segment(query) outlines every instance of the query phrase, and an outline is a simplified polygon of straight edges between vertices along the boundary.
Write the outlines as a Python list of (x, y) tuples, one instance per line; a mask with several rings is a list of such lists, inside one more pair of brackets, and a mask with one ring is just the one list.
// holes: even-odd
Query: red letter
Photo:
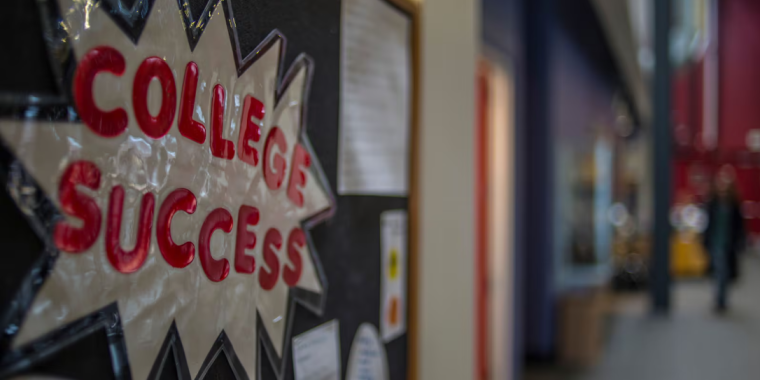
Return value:
[(288, 257), (293, 266), (293, 270), (289, 266), (285, 266), (283, 273), (283, 279), (288, 286), (292, 287), (296, 285), (300, 279), (302, 272), (302, 259), (298, 248), (303, 248), (306, 244), (306, 240), (304, 232), (299, 228), (295, 227), (291, 232), (288, 239), (287, 249)]
[(94, 102), (92, 88), (96, 75), (100, 72), (105, 71), (121, 77), (125, 69), (125, 58), (116, 50), (110, 47), (101, 46), (93, 48), (83, 56), (76, 70), (73, 89), (75, 102), (79, 114), (84, 124), (97, 134), (104, 137), (114, 137), (119, 135), (127, 128), (128, 120), (127, 113), (122, 107), (106, 112), (99, 109)]
[(197, 64), (191, 61), (187, 64), (184, 79), (182, 93), (182, 98), (180, 104), (178, 129), (183, 136), (200, 144), (204, 144), (206, 137), (206, 129), (203, 124), (194, 120), (192, 114), (195, 102), (198, 78), (199, 74)]
[(245, 252), (246, 249), (254, 249), (256, 244), (256, 236), (254, 232), (248, 231), (247, 227), (257, 225), (259, 221), (259, 212), (257, 208), (245, 205), (242, 205), (239, 210), (238, 219), (238, 225), (236, 238), (235, 267), (236, 271), (240, 273), (253, 273), (255, 269), (255, 258), (251, 255), (247, 255)]
[(273, 161), (271, 161), (272, 149), (273, 145), (277, 145), (277, 146), (281, 152), (286, 152), (287, 148), (287, 143), (284, 133), (276, 126), (271, 129), (268, 135), (265, 144), (263, 164), (264, 176), (265, 181), (269, 189), (276, 190), (280, 188), (284, 179), (287, 164), (282, 154), (275, 153)]
[(258, 163), (258, 153), (256, 149), (252, 147), (252, 143), (260, 141), (261, 133), (261, 128), (253, 119), (263, 120), (265, 112), (263, 103), (254, 97), (247, 95), (245, 99), (241, 123), (241, 130), (238, 143), (238, 150), (239, 158), (243, 161), (255, 167)]
[(223, 127), (225, 103), (225, 89), (218, 83), (214, 88), (213, 98), (212, 99), (211, 122), (212, 133), (211, 138), (211, 151), (214, 156), (230, 160), (234, 157), (235, 152), (234, 143), (223, 138)]
[(214, 231), (220, 229), (227, 233), (231, 232), (233, 224), (233, 220), (231, 214), (225, 209), (221, 208), (217, 208), (208, 215), (201, 228), (199, 239), (199, 256), (202, 267), (205, 273), (210, 280), (214, 282), (219, 282), (223, 280), (228, 276), (230, 267), (228, 261), (224, 258), (217, 260), (212, 257), (210, 249), (211, 238)]
[(56, 223), (53, 236), (56, 247), (61, 250), (71, 253), (80, 253), (85, 251), (93, 245), (99, 234), (101, 226), (101, 212), (95, 200), (76, 191), (76, 185), (82, 185), (92, 190), (98, 190), (100, 183), (101, 173), (95, 164), (87, 161), (75, 161), (66, 168), (59, 185), (59, 200), (63, 211), (82, 220), (82, 228), (73, 227), (63, 218)]
[(265, 236), (263, 251), (263, 258), (270, 270), (268, 273), (263, 267), (259, 273), (259, 283), (263, 290), (271, 290), (276, 284), (279, 274), (279, 260), (275, 252), (271, 246), (274, 245), (276, 249), (280, 249), (282, 245), (282, 237), (279, 231), (274, 228), (270, 228), (267, 232)]
[(311, 166), (311, 159), (307, 150), (300, 144), (295, 144), (291, 166), (291, 173), (287, 193), (290, 200), (298, 207), (302, 207), (304, 203), (304, 198), (300, 189), (306, 185), (306, 170)]
[[(166, 62), (160, 58), (155, 56), (146, 58), (139, 67), (135, 75), (133, 89), (133, 106), (137, 123), (146, 135), (156, 139), (160, 138), (167, 134), (173, 122), (176, 108), (176, 87), (172, 71)], [(156, 117), (152, 116), (149, 111), (147, 102), (150, 82), (157, 77), (161, 85), (162, 94), (161, 107)]]
[(197, 204), (196, 198), (191, 191), (180, 187), (169, 194), (160, 207), (157, 222), (157, 240), (159, 249), (167, 263), (176, 268), (183, 268), (190, 264), (194, 258), (195, 248), (193, 242), (187, 242), (181, 245), (176, 245), (171, 236), (171, 222), (176, 212), (180, 210), (192, 215), (195, 212)]
[(135, 246), (132, 251), (124, 251), (120, 245), (120, 234), (122, 218), (124, 191), (122, 187), (117, 185), (112, 190), (110, 198), (105, 240), (107, 257), (114, 268), (122, 273), (132, 273), (138, 270), (143, 264), (147, 257), (149, 251), (153, 218), (154, 204), (154, 195), (151, 193), (146, 193), (142, 200), (139, 221), (137, 229), (137, 237)]

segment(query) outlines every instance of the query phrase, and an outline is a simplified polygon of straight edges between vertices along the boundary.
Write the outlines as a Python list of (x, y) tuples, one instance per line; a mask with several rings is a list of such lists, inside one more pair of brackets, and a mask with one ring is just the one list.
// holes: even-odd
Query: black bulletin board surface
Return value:
[[(326, 308), (323, 317), (317, 317), (301, 307), (297, 307), (293, 332), (294, 336), (332, 319), (338, 319), (340, 323), (340, 345), (343, 377), (345, 376), (350, 348), (356, 331), (361, 323), (368, 322), (379, 328), (380, 308), (381, 261), (380, 242), (380, 214), (387, 210), (408, 208), (408, 198), (368, 196), (337, 196), (340, 69), (340, 2), (333, 0), (308, 1), (313, 4), (311, 28), (282, 29), (288, 38), (289, 59), (298, 51), (304, 51), (315, 59), (316, 67), (311, 89), (307, 127), (311, 141), (337, 199), (337, 211), (333, 218), (317, 226), (310, 231), (325, 271), (328, 285)], [(407, 334), (386, 344), (390, 379), (405, 379), (407, 371)], [(285, 378), (291, 379), (293, 375), (291, 362)]]
[[(305, 53), (314, 59), (315, 67), (308, 101), (307, 132), (337, 201), (335, 216), (311, 229), (311, 235), (324, 270), (327, 282), (327, 298), (323, 316), (318, 316), (297, 304), (291, 338), (330, 320), (338, 319), (340, 328), (341, 377), (345, 376), (350, 348), (359, 325), (367, 321), (379, 328), (380, 316), (381, 255), (380, 248), (380, 214), (386, 210), (409, 209), (408, 197), (337, 196), (338, 139), (339, 121), (341, 1), (337, 0), (232, 0), (239, 32), (241, 51), (251, 50), (276, 27), (287, 39), (284, 67), (288, 67), (300, 53)], [(21, 94), (55, 93), (40, 29), (38, 2), (31, 0), (19, 0), (3, 4), (5, 19), (0, 25), (5, 59), (0, 60), (0, 91)], [(7, 311), (20, 289), (24, 274), (29, 271), (41, 254), (41, 243), (18, 210), (5, 185), (0, 192), (0, 241), (5, 242), (5, 256), (0, 267), (0, 310)], [(75, 379), (119, 379), (118, 371), (110, 367), (105, 330), (100, 329), (80, 340), (49, 355), (45, 360), (38, 362), (28, 371), (66, 376)], [(385, 344), (391, 379), (405, 379), (407, 375), (407, 333)], [(214, 362), (205, 379), (235, 379), (231, 365), (225, 361)], [(6, 184), (13, 176), (13, 156), (3, 149), (0, 155), (0, 184)], [(168, 365), (157, 377), (161, 379), (184, 379), (185, 375)], [(261, 367), (261, 379), (276, 379), (275, 372), (265, 359)], [(293, 379), (292, 352), (282, 378)], [(9, 341), (4, 335), (0, 340), (0, 356), (9, 351)], [(191, 0), (190, 7), (203, 10), (208, 0)], [(0, 116), (11, 117), (15, 110), (2, 103)], [(1, 369), (9, 363), (0, 361), (0, 379), (4, 378)], [(139, 0), (121, 0), (130, 7)], [(116, 3), (120, 0), (101, 0)]]

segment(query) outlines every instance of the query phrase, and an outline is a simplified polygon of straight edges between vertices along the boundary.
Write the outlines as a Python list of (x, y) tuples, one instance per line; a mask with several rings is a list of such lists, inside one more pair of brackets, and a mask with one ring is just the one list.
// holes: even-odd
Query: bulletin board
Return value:
[[(408, 211), (408, 231), (409, 254), (407, 288), (407, 333), (385, 344), (389, 368), (390, 379), (416, 379), (416, 342), (414, 334), (409, 333), (416, 331), (416, 279), (417, 257), (413, 248), (416, 244), (417, 204), (417, 144), (419, 59), (418, 50), (418, 5), (409, 0), (386, 0), (412, 19), (412, 104), (409, 197), (394, 197), (351, 195), (337, 197), (337, 212), (333, 219), (315, 228), (312, 233), (323, 261), (330, 288), (324, 315), (320, 318), (308, 313), (297, 313), (294, 328), (294, 335), (304, 332), (326, 321), (336, 319), (340, 321), (342, 373), (345, 377), (350, 347), (356, 331), (361, 324), (367, 322), (379, 327), (380, 305), (381, 264), (380, 243), (381, 215), (384, 211), (403, 209)], [(337, 141), (339, 124), (337, 120), (317, 138), (312, 139), (332, 186), (337, 189)], [(331, 84), (337, 87), (339, 82), (332, 79)], [(340, 117), (336, 111), (334, 117)]]
[[(295, 379), (290, 339), (332, 320), (339, 321), (340, 377), (346, 377), (350, 348), (361, 323), (380, 325), (381, 249), (381, 213), (391, 210), (408, 211), (406, 333), (384, 344), (390, 379), (416, 378), (416, 291), (417, 159), (419, 91), (419, 9), (412, 0), (384, 0), (411, 20), (409, 187), (408, 196), (338, 195), (338, 141), (340, 122), (341, 1), (337, 0), (238, 1), (234, 0), (99, 0), (85, 4), (64, 0), (27, 1), (7, 4), (7, 22), (0, 26), (0, 31), (10, 38), (6, 53), (14, 59), (0, 61), (0, 127), (4, 131), (0, 141), (0, 239), (5, 245), (0, 277), (0, 380), (33, 374), (83, 379), (200, 379)], [(227, 116), (221, 133), (214, 130), (215, 102), (226, 94), (212, 83), (225, 84), (227, 103), (221, 109), (253, 116), (257, 103), (236, 97), (231, 84), (249, 75), (271, 75), (264, 69), (253, 74), (275, 47), (282, 51), (273, 61), (275, 90), (272, 111), (265, 100), (260, 116), (288, 113), (277, 108), (288, 95), (287, 86), (305, 77), (299, 114), (303, 128), (287, 147), (287, 165), (295, 167), (297, 146), (301, 147), (301, 172), (289, 169), (279, 194), (295, 202), (301, 192), (310, 208), (308, 192), (320, 193), (318, 208), (291, 229), (305, 232), (300, 249), (312, 258), (313, 281), (319, 292), (291, 286), (283, 318), (287, 325), (278, 355), (268, 334), (265, 338), (261, 312), (238, 331), (256, 331), (255, 350), (241, 346), (239, 335), (228, 328), (234, 309), (210, 307), (210, 322), (182, 325), (185, 317), (174, 311), (131, 316), (124, 302), (141, 287), (135, 281), (110, 303), (100, 303), (89, 312), (58, 323), (21, 345), (17, 341), (31, 315), (38, 315), (43, 327), (47, 317), (39, 299), (54, 279), (65, 258), (97, 254), (106, 257), (103, 241), (112, 218), (108, 206), (119, 193), (110, 188), (95, 194), (80, 189), (92, 178), (86, 166), (71, 166), (88, 154), (76, 152), (77, 147), (95, 140), (100, 149), (117, 149), (111, 141), (132, 141), (135, 153), (147, 146), (125, 135), (143, 136), (148, 129), (129, 124), (124, 135), (89, 137), (84, 124), (96, 131), (90, 114), (80, 106), (82, 90), (74, 90), (87, 57), (76, 48), (86, 40), (92, 41), (88, 54), (98, 47), (112, 47), (125, 58), (130, 92), (137, 93), (139, 68), (131, 69), (131, 57), (154, 55), (159, 60), (150, 61), (157, 73), (168, 62), (176, 87), (175, 121), (167, 132), (144, 138), (151, 150), (175, 137), (191, 139), (179, 144), (179, 151), (193, 140), (178, 131), (191, 66), (179, 51), (197, 62), (198, 102), (209, 100), (211, 111), (187, 111), (193, 121), (205, 124), (208, 138), (200, 146), (210, 150), (208, 166), (221, 171), (225, 182), (234, 183), (243, 164), (214, 164), (221, 159), (239, 160), (246, 120)], [(67, 220), (73, 228), (87, 228), (71, 221), (72, 212), (60, 198), (66, 173), (81, 181), (73, 188), (100, 204), (102, 231), (85, 253), (66, 253), (57, 237), (57, 225)], [(108, 160), (91, 160), (102, 168), (102, 183), (123, 183), (126, 219), (135, 221), (151, 190), (129, 188), (132, 184), (107, 170)], [(159, 350), (148, 359), (136, 359), (131, 325), (153, 323), (156, 317), (175, 321), (145, 339), (160, 340)], [(211, 247), (226, 246), (224, 253), (207, 254), (206, 262), (229, 258), (229, 274), (217, 272), (217, 284), (229, 284), (238, 273), (234, 239), (217, 244), (212, 229), (206, 243)], [(123, 272), (112, 275), (118, 280), (163, 264), (158, 247), (148, 249), (144, 268), (108, 264)], [(194, 270), (203, 281), (214, 272), (201, 267), (203, 239), (194, 240), (198, 252), (194, 262), (174, 265), (172, 270)], [(164, 96), (156, 107), (148, 100), (143, 119), (158, 126), (167, 100), (166, 84), (161, 80)], [(198, 59), (195, 52), (214, 48), (209, 41), (229, 43), (232, 54), (227, 62), (213, 54)], [(157, 190), (151, 235), (156, 240), (162, 219), (159, 210), (168, 195)], [(263, 135), (251, 145), (266, 159), (272, 126), (262, 121)], [(47, 131), (70, 133), (69, 139), (50, 133), (52, 147), (48, 157), (44, 145), (24, 145)], [(196, 348), (193, 328), (223, 332)], [(88, 292), (110, 294), (109, 274), (96, 269), (89, 271), (105, 285)], [(237, 229), (244, 211), (231, 210), (230, 236), (246, 232)], [(141, 295), (159, 294), (152, 305), (161, 305), (168, 282)], [(296, 264), (285, 258), (277, 281), (283, 282)], [(264, 253), (257, 257), (257, 271), (274, 272)], [(169, 215), (168, 231), (177, 241), (188, 236), (173, 224)], [(155, 170), (154, 154), (132, 164)], [(187, 187), (198, 195), (198, 210), (203, 209), (203, 184)], [(118, 104), (94, 99), (95, 108), (112, 109)], [(58, 276), (61, 285), (80, 281), (80, 276)], [(89, 84), (96, 93), (109, 85), (94, 79)], [(290, 236), (283, 230), (284, 256), (291, 245)], [(269, 242), (263, 230), (255, 230), (259, 244)], [(302, 173), (307, 185), (288, 186)], [(230, 71), (209, 75), (218, 65), (227, 65)], [(136, 105), (127, 118), (142, 120)], [(128, 94), (123, 101), (130, 106), (140, 101)], [(65, 142), (67, 150), (61, 158), (54, 156)], [(149, 78), (143, 87), (146, 94), (154, 87)], [(204, 355), (198, 366), (192, 364), (199, 351)], [(264, 175), (252, 179), (273, 186)], [(230, 143), (215, 148), (212, 140)], [(70, 29), (74, 19), (80, 35)], [(261, 206), (261, 221), (269, 220)], [(100, 49), (98, 54), (112, 54), (112, 50)], [(156, 32), (183, 24), (167, 33)], [(271, 222), (285, 223), (285, 215)], [(231, 297), (229, 290), (218, 297)], [(126, 232), (134, 241), (136, 232)]]

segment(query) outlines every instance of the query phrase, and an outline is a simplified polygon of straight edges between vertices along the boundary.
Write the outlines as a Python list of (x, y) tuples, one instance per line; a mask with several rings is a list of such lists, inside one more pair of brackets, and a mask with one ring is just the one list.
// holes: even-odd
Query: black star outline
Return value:
[[(143, 30), (147, 22), (147, 19), (155, 3), (155, 0), (136, 0), (130, 8), (120, 0), (99, 0), (99, 4), (111, 17), (111, 18), (130, 39), (133, 43), (137, 45)], [(93, 5), (98, 4), (97, 0)]]
[[(0, 140), (0, 171), (9, 181), (13, 178), (34, 191), (23, 196), (34, 200), (13, 198), (18, 207), (21, 201), (34, 205), (24, 218), (44, 244), (44, 250), (22, 282), (16, 295), (7, 309), (0, 316), (0, 378), (22, 373), (32, 368), (45, 357), (72, 344), (72, 339), (104, 330), (109, 338), (109, 353), (115, 378), (121, 380), (131, 379), (125, 343), (116, 302), (46, 334), (25, 346), (11, 350), (11, 343), (36, 295), (47, 277), (52, 271), (59, 253), (51, 239), (53, 228), (62, 215), (4, 143)], [(278, 83), (275, 95), (275, 108), (300, 70), (306, 70), (298, 131), (299, 141), (310, 154), (312, 162), (309, 170), (329, 199), (329, 206), (299, 224), (305, 233), (309, 252), (322, 288), (321, 294), (297, 287), (289, 288), (286, 312), (287, 323), (282, 343), (282, 355), (277, 355), (274, 345), (257, 312), (257, 332), (256, 377), (261, 378), (262, 357), (266, 355), (278, 379), (283, 377), (288, 363), (293, 321), (297, 303), (321, 317), (324, 310), (328, 286), (324, 272), (310, 233), (311, 228), (333, 215), (336, 210), (335, 198), (306, 132), (308, 101), (314, 68), (314, 61), (306, 54), (299, 55), (284, 75), (282, 75), (287, 44), (285, 36), (275, 29), (249, 53), (244, 55), (240, 47), (231, 0), (209, 0), (204, 11), (196, 20), (191, 13), (188, 0), (178, 0), (179, 10), (184, 23), (191, 51), (196, 46), (217, 5), (222, 5), (238, 76), (242, 75), (256, 60), (279, 42), (277, 78)], [(62, 21), (56, 0), (39, 0), (38, 4), (58, 91), (55, 96), (42, 97), (32, 95), (23, 97), (0, 94), (0, 118), (18, 118), (66, 122), (80, 122), (71, 95), (71, 82), (76, 64)], [(137, 0), (130, 9), (121, 5), (121, 0), (96, 0), (126, 35), (137, 44), (156, 0)], [(148, 378), (157, 379), (171, 352), (181, 380), (191, 379), (179, 332), (173, 320)], [(222, 330), (203, 363), (195, 379), (202, 379), (211, 364), (224, 354), (235, 374), (237, 380), (245, 380), (250, 378), (243, 368), (226, 333)]]

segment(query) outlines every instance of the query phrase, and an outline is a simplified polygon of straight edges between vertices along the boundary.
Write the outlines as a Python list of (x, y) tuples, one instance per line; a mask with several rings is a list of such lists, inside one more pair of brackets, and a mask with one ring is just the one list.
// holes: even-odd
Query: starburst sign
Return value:
[(202, 17), (192, 18), (174, 0), (137, 0), (134, 5), (148, 10), (138, 24), (128, 17), (115, 18), (109, 2), (59, 0), (63, 24), (77, 64), (70, 84), (73, 102), (79, 122), (0, 120), (2, 140), (63, 216), (55, 221), (49, 240), (60, 253), (33, 299), (12, 344), (18, 350), (47, 334), (116, 302), (133, 379), (146, 379), (171, 328), (181, 337), (189, 373), (194, 379), (206, 364), (211, 346), (224, 333), (244, 370), (240, 378), (255, 377), (260, 340), (280, 373), (292, 322), (292, 303), (298, 301), (316, 313), (321, 312), (326, 285), (307, 230), (333, 212), (334, 200), (304, 129), (306, 104), (313, 63), (302, 54), (283, 75), (280, 67), (286, 40), (275, 30), (250, 56), (241, 57), (229, 1), (211, 1)]

